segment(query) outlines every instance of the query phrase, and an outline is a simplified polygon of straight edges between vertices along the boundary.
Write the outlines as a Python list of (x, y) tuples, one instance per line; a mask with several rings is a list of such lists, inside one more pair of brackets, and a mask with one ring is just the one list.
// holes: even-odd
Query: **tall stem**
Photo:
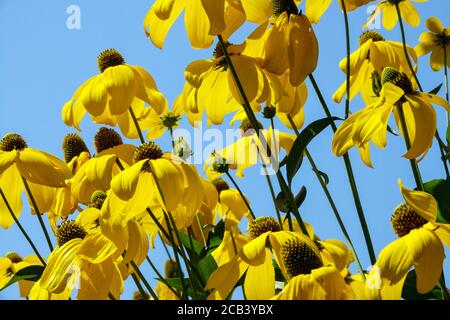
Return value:
[(140, 128), (138, 121), (132, 108), (133, 107), (129, 107), (129, 112), (135, 126), (139, 136), (140, 141), (142, 144), (145, 143), (145, 140), (141, 129)]
[(3, 191), (0, 186), (0, 194), (9, 212), (17, 225), (24, 236), (39, 259), (45, 268), (46, 263), (45, 261), (40, 254), (38, 250), (29, 236), (23, 227), (14, 213)]
[[(411, 72), (421, 92), (424, 92), (416, 73), (414, 69), (409, 55), (407, 49), (405, 32), (400, 10), (398, 3), (396, 2), (395, 4), (397, 15), (399, 22), (402, 40), (403, 49), (404, 53), (406, 59)], [(438, 129), (436, 129), (435, 136), (438, 142), (439, 147), (441, 156), (441, 159), (443, 163), (447, 178), (449, 178), (450, 174), (443, 147), (440, 142), (441, 141)]]
[[(345, 166), (351, 189), (355, 205), (360, 223), (364, 236), (370, 259), (372, 266), (376, 261), (376, 257), (368, 226), (366, 220), (358, 190), (351, 163), (348, 153), (343, 155), (343, 157)], [(311, 74), (309, 78), (312, 84), (320, 102), (328, 118), (332, 118), (331, 113), (321, 92), (313, 75)], [(334, 122), (331, 122), (331, 126), (334, 132), (336, 132), (337, 128)]]
[(349, 116), (350, 112), (350, 49), (351, 51), (350, 44), (350, 37), (349, 24), (347, 11), (346, 7), (345, 2), (344, 0), (340, 0), (343, 11), (345, 27), (346, 41), (346, 52), (347, 56), (346, 75), (346, 98), (345, 117), (346, 120)]
[(156, 274), (159, 278), (159, 282), (160, 281), (166, 285), (179, 299), (183, 299), (182, 298), (176, 290), (169, 285), (169, 284), (151, 261), (149, 257), (147, 256), (146, 255), (146, 260), (152, 269)]
[(35, 215), (37, 216), (39, 223), (42, 229), (49, 247), (50, 251), (53, 251), (53, 246), (48, 232), (46, 228), (36, 201), (33, 195), (29, 186), (28, 182), (22, 176), (22, 180), (29, 198), (33, 206), (35, 211)]
[[(140, 291), (142, 288), (140, 285), (139, 280), (140, 279), (143, 283), (146, 288), (149, 292), (151, 296), (152, 296), (154, 300), (159, 300), (158, 297), (148, 282), (143, 275), (139, 268), (135, 263), (136, 262), (132, 261), (129, 263), (131, 264), (135, 272), (138, 276), (140, 278), (135, 280), (136, 275), (132, 274), (132, 276), (134, 275), (133, 280), (134, 278), (137, 285)], [(142, 294), (143, 290), (142, 289), (141, 294)]]
[[(259, 139), (262, 145), (265, 150), (266, 154), (270, 155), (271, 160), (274, 164), (276, 160), (275, 159), (265, 138), (264, 135), (260, 134), (262, 129), (259, 125), (255, 115), (251, 107), (249, 102), (234, 66), (229, 55), (225, 44), (223, 39), (221, 35), (218, 35), (218, 39), (223, 53), (234, 80), (237, 86), (243, 101), (243, 107), (247, 117), (251, 124), (253, 128), (258, 134)], [(309, 236), (307, 229), (300, 215), (300, 213), (296, 205), (294, 196), (288, 186), (280, 170), (277, 170), (276, 173), (279, 184), (282, 191), (286, 196), (290, 207), (300, 227), (303, 234)]]
[[(331, 207), (334, 214), (343, 234), (347, 241), (350, 247), (350, 249), (354, 257), (358, 267), (358, 269), (363, 279), (365, 280), (364, 270), (360, 261), (358, 257), (357, 253), (351, 240), (349, 234), (341, 217), (333, 199), (327, 186), (321, 175), (319, 170), (313, 158), (308, 149), (305, 149), (305, 154), (322, 188)], [(301, 135), (300, 134), (291, 116), (289, 114), (287, 117), (291, 125), (297, 136)]]
[(234, 179), (228, 171), (226, 173), (227, 176), (230, 180), (234, 186), (238, 191), (241, 197), (245, 203), (253, 219), (257, 218), (256, 217), (248, 201), (240, 188)]

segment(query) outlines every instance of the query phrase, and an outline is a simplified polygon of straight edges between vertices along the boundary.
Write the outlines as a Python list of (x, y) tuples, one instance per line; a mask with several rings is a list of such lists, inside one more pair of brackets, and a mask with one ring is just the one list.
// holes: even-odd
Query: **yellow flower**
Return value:
[[(53, 192), (49, 193), (46, 187), (59, 188), (65, 188), (67, 179), (71, 178), (72, 174), (68, 166), (60, 159), (46, 152), (27, 147), (25, 140), (20, 135), (14, 134), (6, 134), (0, 142), (0, 186), (16, 217), (19, 217), (22, 210), (22, 206), (21, 195), (24, 190), (24, 185), (21, 178), (26, 180), (35, 199), (41, 214), (48, 211), (52, 207), (53, 201)], [(6, 229), (10, 227), (14, 221), (3, 199), (0, 203), (0, 226)]]
[[(419, 44), (414, 48), (418, 56), (422, 56), (427, 54), (431, 52), (430, 60), (430, 64), (431, 68), (435, 71), (439, 71), (446, 65), (450, 68), (450, 54), (447, 49), (450, 44), (450, 27), (444, 28), (441, 22), (437, 17), (431, 17), (426, 20), (426, 25), (430, 32), (425, 32), (421, 34), (419, 40)], [(445, 61), (445, 52), (447, 52), (446, 55), (447, 61)]]
[[(402, 44), (398, 42), (390, 41), (385, 40), (381, 34), (372, 30), (363, 33), (360, 37), (359, 41), (360, 47), (350, 55), (350, 101), (360, 92), (365, 103), (368, 104), (375, 102), (376, 98), (373, 89), (373, 81), (377, 81), (374, 72), (381, 74), (384, 67), (391, 67), (412, 76), (408, 63), (405, 57)], [(346, 94), (346, 80), (336, 91), (333, 95), (333, 99), (336, 103), (340, 103), (342, 99)], [(339, 67), (345, 74), (347, 69), (347, 57), (340, 61)], [(417, 57), (415, 52), (411, 47), (407, 46), (408, 53), (415, 63), (417, 63)]]
[(402, 292), (404, 283), (406, 279), (406, 275), (398, 282), (392, 285), (385, 279), (381, 279), (379, 266), (371, 267), (369, 274), (366, 274), (366, 280), (364, 281), (360, 274), (350, 276), (345, 279), (354, 292), (355, 296), (358, 300), (402, 300)]
[[(322, 16), (329, 7), (332, 1), (333, 0), (306, 0), (306, 14), (312, 23), (316, 23), (317, 24)], [(354, 10), (370, 2), (375, 0), (344, 0), (346, 11), (349, 12)], [(341, 0), (337, 0), (337, 1), (342, 9), (342, 4)]]
[(146, 34), (157, 48), (161, 48), (170, 29), (185, 8), (185, 25), (187, 34), (192, 47), (200, 49), (210, 47), (214, 39), (214, 35), (222, 34), (225, 39), (229, 37), (236, 29), (240, 27), (245, 20), (245, 16), (238, 0), (217, 0), (213, 1), (207, 0), (157, 0), (152, 6), (148, 12), (144, 20), (144, 29)]
[(143, 67), (128, 65), (120, 53), (113, 49), (109, 49), (102, 52), (98, 58), (98, 66), (101, 73), (89, 79), (78, 88), (72, 97), (64, 106), (62, 110), (62, 117), (65, 124), (69, 126), (73, 126), (80, 131), (79, 125), (85, 113), (88, 112), (95, 123), (100, 123), (108, 125), (115, 125), (118, 123), (124, 135), (130, 138), (136, 138), (138, 133), (130, 128), (133, 122), (130, 118), (129, 109), (133, 104), (133, 110), (138, 119), (144, 116), (148, 108), (144, 108), (144, 102), (148, 104), (158, 113), (162, 112), (167, 102), (163, 95), (158, 90), (156, 84), (151, 75)]
[(112, 190), (116, 196), (132, 205), (137, 207), (133, 210), (134, 214), (138, 214), (144, 211), (149, 206), (160, 206), (167, 211), (171, 212), (177, 209), (180, 215), (183, 215), (191, 221), (202, 203), (203, 198), (203, 194), (198, 192), (202, 187), (201, 182), (194, 167), (185, 163), (180, 159), (169, 153), (163, 153), (159, 146), (152, 142), (143, 144), (136, 149), (133, 155), (134, 164), (114, 177), (111, 183)]
[[(5, 287), (18, 271), (30, 266), (41, 266), (42, 264), (36, 255), (32, 255), (28, 256), (24, 259), (18, 254), (13, 252), (9, 252), (5, 257), (0, 257), (0, 291)], [(28, 280), (19, 280), (18, 283), (21, 297), (27, 297), (33, 285), (33, 282)]]
[[(261, 130), (260, 132), (266, 140), (268, 145), (263, 147), (256, 132), (251, 127), (247, 119), (242, 122), (240, 129), (243, 136), (234, 143), (220, 150), (216, 151), (205, 161), (204, 170), (210, 180), (213, 180), (219, 177), (230, 169), (236, 169), (236, 176), (240, 178), (244, 178), (244, 170), (249, 167), (254, 166), (258, 161), (261, 154), (265, 164), (270, 164), (270, 159), (264, 151), (269, 146), (273, 156), (277, 160), (282, 147), (288, 155), (296, 137), (294, 135), (281, 132), (276, 132), (271, 129), (267, 130)], [(279, 169), (274, 167), (274, 170)]]
[(68, 300), (76, 284), (78, 290), (77, 299), (87, 300), (98, 299), (107, 299), (109, 293), (118, 298), (123, 289), (123, 283), (119, 269), (114, 261), (121, 255), (115, 245), (101, 233), (98, 227), (93, 227), (93, 223), (98, 217), (99, 211), (95, 209), (89, 209), (80, 213), (75, 221), (65, 221), (58, 227), (57, 236), (58, 245), (50, 255), (45, 269), (40, 279), (35, 284), (30, 293), (30, 300), (48, 299), (53, 294), (60, 294), (59, 298)]
[(163, 136), (164, 133), (168, 128), (171, 132), (173, 129), (178, 127), (178, 122), (184, 114), (184, 109), (181, 103), (174, 103), (173, 109), (170, 112), (166, 106), (161, 114), (158, 113), (152, 109), (149, 112), (147, 117), (143, 121), (144, 127), (149, 128), (148, 132), (146, 136), (148, 140), (155, 140)]
[(86, 161), (78, 170), (74, 176), (69, 182), (71, 186), (71, 192), (73, 197), (79, 202), (85, 204), (89, 204), (92, 194), (97, 190), (107, 191), (110, 187), (112, 178), (121, 171), (118, 162), (125, 168), (132, 164), (132, 155), (136, 147), (128, 144), (124, 144), (119, 134), (112, 129), (101, 127), (95, 135), (94, 142), (95, 148), (97, 152), (96, 156)]
[(425, 154), (432, 144), (436, 129), (436, 113), (432, 104), (440, 105), (450, 112), (450, 107), (446, 101), (436, 95), (413, 91), (411, 82), (405, 74), (401, 74), (393, 68), (384, 68), (382, 76), (382, 88), (380, 92), (380, 96), (376, 102), (355, 113), (342, 123), (335, 134), (332, 144), (332, 150), (337, 156), (341, 156), (354, 146), (358, 147), (361, 158), (367, 166), (372, 167), (370, 156), (370, 140), (379, 148), (385, 148), (387, 141), (387, 124), (392, 111), (398, 127), (402, 133), (397, 111), (396, 104), (401, 103), (405, 116), (411, 146), (403, 156), (409, 159), (413, 159)]
[[(410, 26), (415, 27), (419, 26), (420, 22), (420, 16), (417, 10), (412, 3), (408, 0), (382, 0), (377, 6), (363, 28), (366, 28), (378, 15), (382, 13), (382, 23), (385, 29), (392, 30), (398, 22), (398, 17), (395, 5), (398, 4), (400, 13), (403, 20), (407, 22)], [(417, 2), (425, 2), (429, 0), (411, 0)]]
[[(221, 124), (225, 116), (242, 108), (244, 101), (232, 74), (231, 70), (227, 64), (220, 44), (218, 44), (213, 54), (214, 60), (197, 60), (188, 65), (185, 71), (185, 76), (187, 83), (183, 91), (184, 98), (187, 111), (201, 116), (205, 111), (210, 122), (214, 124)], [(245, 45), (234, 45), (227, 43), (227, 50), (231, 60), (235, 68), (246, 95), (253, 108), (259, 111), (260, 105), (264, 101), (268, 104), (273, 104), (279, 101), (280, 95), (277, 89), (280, 88), (279, 81), (276, 76), (267, 72), (262, 68), (260, 59), (256, 59), (246, 55), (243, 52)]]
[(402, 195), (406, 203), (398, 206), (395, 211), (391, 219), (392, 227), (399, 238), (388, 245), (380, 252), (375, 266), (379, 267), (381, 279), (387, 280), (389, 285), (393, 285), (402, 280), (413, 265), (417, 276), (417, 289), (419, 293), (426, 293), (432, 290), (438, 281), (442, 273), (442, 266), (444, 258), (444, 249), (442, 243), (450, 247), (450, 230), (449, 226), (436, 222), (437, 212), (437, 203), (433, 196), (425, 192), (412, 190), (405, 188), (399, 179), (399, 184)]
[(306, 78), (310, 74), (314, 71), (317, 65), (319, 52), (318, 43), (315, 33), (308, 18), (302, 14), (298, 14), (296, 7), (295, 10), (283, 11), (277, 14), (274, 22), (271, 28), (269, 28), (263, 36), (265, 42), (262, 51), (262, 57), (264, 61), (264, 68), (268, 71), (278, 75), (281, 75), (289, 69), (289, 78), (291, 85), (295, 87), (300, 85)]
[(243, 245), (240, 251), (228, 262), (222, 265), (212, 273), (205, 288), (213, 290), (208, 297), (208, 299), (226, 299), (229, 294), (233, 289), (235, 285), (245, 273), (244, 288), (246, 298), (252, 300), (269, 299), (275, 295), (275, 273), (272, 261), (272, 256), (270, 249), (266, 248), (266, 241), (268, 241), (273, 249), (279, 242), (278, 238), (292, 236), (292, 233), (281, 231), (281, 227), (277, 221), (270, 217), (261, 217), (254, 220), (249, 226), (249, 233), (251, 241)]

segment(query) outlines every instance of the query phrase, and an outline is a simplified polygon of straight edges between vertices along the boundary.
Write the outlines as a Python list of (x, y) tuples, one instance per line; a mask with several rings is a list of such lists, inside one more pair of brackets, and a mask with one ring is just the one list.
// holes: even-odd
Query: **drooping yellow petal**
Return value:
[(403, 237), (394, 241), (386, 246), (380, 253), (376, 264), (380, 267), (380, 276), (390, 281), (390, 284), (395, 284), (400, 281), (409, 270), (414, 263), (414, 257), (412, 257), (408, 242), (407, 243), (408, 238)]
[[(210, 35), (210, 21), (206, 12), (202, 4), (202, 0), (190, 0), (186, 2), (185, 21), (186, 30), (188, 37), (192, 47), (197, 49), (206, 48), (210, 47), (214, 39), (214, 37)], [(217, 26), (213, 26), (213, 28), (217, 28)], [(222, 9), (223, 12), (223, 6)]]
[(22, 176), (27, 180), (34, 183), (52, 187), (65, 187), (66, 185), (65, 181), (73, 176), (67, 164), (58, 158), (46, 152), (30, 148), (27, 148), (20, 152), (19, 157), (16, 162), (16, 164)]
[(260, 24), (264, 22), (271, 16), (272, 12), (272, 0), (242, 0), (241, 2), (245, 12), (248, 21)]
[[(12, 211), (16, 218), (20, 217), (22, 210), (22, 203), (21, 196), (24, 189), (24, 186), (21, 180), (19, 170), (13, 165), (1, 174), (0, 175), (0, 186), (5, 197)], [(2, 196), (0, 199), (0, 226), (5, 229), (8, 229), (15, 222)]]
[(444, 29), (444, 28), (440, 20), (436, 17), (431, 17), (426, 20), (426, 26), (431, 32), (436, 33), (441, 33)]
[(401, 1), (399, 4), (399, 8), (402, 17), (410, 26), (415, 27), (419, 26), (420, 22), (420, 16), (417, 10), (413, 4), (411, 2), (407, 1)]
[(157, 86), (155, 81), (148, 71), (143, 68), (139, 66), (129, 66), (135, 74), (135, 83), (136, 97), (149, 104), (158, 115), (162, 113), (165, 108), (167, 108), (167, 101), (163, 94), (158, 90)]
[(150, 39), (155, 46), (161, 49), (163, 45), (168, 32), (185, 7), (186, 5), (186, 0), (177, 0), (174, 4), (170, 13), (169, 19), (162, 20), (157, 16), (153, 7), (149, 10), (144, 20), (144, 30), (146, 34)]
[[(232, 55), (231, 59), (248, 100), (253, 101), (257, 96), (259, 89), (259, 79), (257, 67), (255, 60), (249, 57), (241, 55)], [(240, 104), (244, 103), (243, 99), (229, 67), (228, 69), (228, 82), (229, 88), (233, 96)]]
[(225, 4), (225, 0), (218, 0), (214, 1), (206, 0), (201, 0), (202, 5), (207, 15), (209, 20), (210, 26), (209, 35), (216, 35), (221, 34), (225, 27), (225, 16), (224, 12)]
[(266, 258), (266, 253), (265, 248), (266, 240), (270, 233), (271, 232), (266, 232), (244, 245), (239, 255), (245, 262), (253, 266), (257, 266), (263, 264)]
[(93, 233), (89, 234), (84, 238), (77, 251), (77, 255), (81, 258), (95, 264), (101, 263), (110, 257), (115, 255), (119, 255), (114, 244), (106, 237), (102, 233), (98, 232)]
[(172, 9), (176, 0), (157, 0), (153, 5), (152, 7), (155, 13), (159, 19), (164, 20), (165, 20), (169, 18), (172, 11)]
[(146, 160), (142, 160), (129, 168), (121, 172), (112, 179), (111, 184), (111, 188), (114, 193), (121, 199), (125, 201), (129, 200), (133, 195), (136, 189), (137, 184), (139, 176), (142, 170), (143, 165), (148, 161)]
[(408, 205), (417, 213), (425, 219), (430, 222), (435, 222), (437, 217), (437, 202), (434, 197), (430, 194), (423, 191), (418, 191), (409, 189), (404, 187), (401, 180), (399, 178), (398, 182), (402, 195)]
[(275, 294), (275, 273), (270, 252), (269, 249), (265, 249), (265, 258), (264, 262), (260, 265), (256, 266), (250, 265), (248, 269), (245, 277), (244, 286), (244, 290), (246, 298), (250, 300), (266, 300), (272, 298)]
[(10, 167), (14, 164), (17, 159), (19, 155), (19, 153), (17, 150), (13, 150), (9, 152), (4, 152), (0, 151), (0, 174), (1, 174)]
[(331, 4), (332, 0), (314, 0), (316, 1), (307, 0), (306, 3), (306, 14), (312, 23), (313, 23), (317, 24), (319, 21), (321, 17)]
[(248, 268), (248, 264), (243, 261), (242, 259), (237, 256), (236, 258), (216, 269), (211, 275), (204, 289), (214, 289), (207, 299), (210, 300), (222, 300), (226, 299), (238, 281)]
[(136, 76), (133, 70), (133, 68), (127, 65), (119, 65), (117, 66), (107, 68), (102, 74), (102, 82), (110, 96), (108, 103), (110, 111), (112, 115), (119, 115), (127, 112), (132, 103), (135, 94), (136, 86)]

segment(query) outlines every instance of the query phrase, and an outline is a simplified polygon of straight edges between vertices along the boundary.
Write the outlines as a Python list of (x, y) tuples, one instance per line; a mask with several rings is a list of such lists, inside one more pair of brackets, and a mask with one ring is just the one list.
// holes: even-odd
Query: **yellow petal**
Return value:
[(260, 265), (256, 266), (250, 265), (248, 269), (245, 277), (244, 286), (244, 290), (246, 298), (250, 300), (266, 300), (272, 298), (275, 294), (275, 273), (269, 249), (265, 249), (265, 258), (264, 262)]
[(265, 248), (267, 236), (271, 233), (270, 232), (266, 232), (244, 245), (239, 255), (245, 262), (251, 265), (256, 266), (263, 264), (266, 258), (266, 250)]
[(408, 242), (407, 243), (408, 238), (405, 236), (394, 241), (385, 247), (380, 253), (376, 264), (380, 267), (380, 276), (390, 281), (390, 284), (395, 284), (401, 280), (410, 269), (414, 263), (414, 257), (412, 257)]
[(236, 284), (248, 268), (248, 264), (238, 257), (216, 269), (211, 275), (204, 289), (214, 289), (207, 299), (210, 300), (222, 300), (226, 299)]
[(10, 167), (14, 164), (17, 159), (19, 155), (19, 152), (16, 150), (12, 150), (14, 151), (6, 152), (0, 152), (0, 174), (1, 174)]
[[(257, 67), (255, 60), (251, 58), (245, 56), (237, 55), (233, 55), (231, 59), (248, 100), (252, 101), (256, 98), (259, 88), (259, 79)], [(229, 67), (228, 70), (228, 82), (229, 88), (233, 96), (240, 104), (244, 103), (243, 99), (232, 74)]]
[[(202, 4), (202, 0), (189, 0), (186, 4), (185, 21), (186, 31), (190, 42), (192, 47), (197, 49), (206, 48), (210, 47), (214, 39), (214, 37), (210, 35), (210, 21), (206, 12)], [(223, 6), (222, 9), (223, 12)]]
[(112, 115), (119, 115), (127, 112), (132, 103), (136, 90), (136, 84), (137, 78), (133, 70), (133, 68), (127, 65), (119, 65), (117, 66), (107, 68), (102, 74), (102, 82), (104, 85), (106, 90), (110, 96), (108, 103), (110, 111)]
[(146, 160), (142, 160), (137, 163), (129, 168), (121, 172), (112, 179), (111, 184), (111, 188), (114, 193), (121, 199), (125, 201), (130, 199), (133, 195), (136, 189), (137, 184), (139, 176), (142, 170), (143, 165), (148, 161)]
[(317, 0), (313, 1), (309, 0), (307, 1), (306, 2), (306, 14), (313, 24), (314, 23), (318, 23), (321, 17), (331, 4), (332, 0)]
[(444, 258), (445, 258), (443, 246), (439, 238), (435, 233), (424, 228), (420, 228), (415, 234), (415, 242), (420, 244), (420, 249), (417, 250), (418, 257), (414, 257), (416, 258), (415, 268), (417, 277), (417, 291), (423, 294), (427, 293), (433, 289), (440, 279), (442, 272)]
[(54, 187), (65, 187), (66, 185), (65, 181), (73, 176), (67, 164), (58, 158), (48, 153), (30, 148), (27, 148), (20, 152), (20, 153), (16, 163), (21, 175), (27, 180), (34, 183)]
[(158, 18), (162, 20), (165, 20), (169, 18), (172, 11), (172, 9), (176, 0), (157, 0), (152, 6), (153, 9)]
[(148, 71), (139, 66), (129, 66), (135, 74), (135, 81), (136, 97), (149, 104), (155, 111), (159, 116), (167, 106), (167, 101), (163, 94), (158, 90), (155, 80), (153, 78)]
[(216, 35), (221, 34), (225, 27), (225, 17), (224, 12), (225, 4), (225, 0), (218, 0), (214, 1), (206, 0), (201, 1), (203, 8), (207, 15), (209, 20), (210, 26), (209, 35)]
[(425, 219), (430, 222), (435, 222), (437, 215), (437, 202), (431, 194), (421, 191), (417, 191), (406, 188), (402, 185), (401, 179), (399, 179), (398, 182), (402, 195), (408, 205), (416, 212)]
[(444, 29), (444, 28), (440, 20), (436, 17), (431, 17), (426, 20), (426, 26), (431, 32), (436, 33), (441, 33)]
[(248, 21), (260, 24), (264, 22), (271, 16), (272, 12), (272, 4), (271, 0), (242, 0), (241, 2), (245, 12)]
[(146, 34), (150, 39), (155, 46), (159, 48), (162, 48), (166, 37), (168, 32), (185, 7), (186, 3), (186, 0), (177, 0), (174, 4), (170, 13), (170, 17), (164, 20), (162, 20), (157, 16), (153, 7), (149, 10), (144, 20), (144, 30)]
[[(382, 17), (382, 22), (384, 27), (388, 30), (392, 30), (395, 26), (397, 24), (398, 18), (395, 6), (391, 4), (385, 4)], [(402, 19), (404, 17), (403, 13), (402, 15)]]
[[(0, 175), (0, 186), (5, 197), (14, 215), (18, 218), (20, 217), (22, 210), (22, 202), (21, 197), (24, 187), (23, 183), (21, 181), (20, 174), (16, 166), (11, 166), (5, 171)], [(5, 229), (8, 229), (15, 222), (2, 196), (0, 200), (0, 226)]]
[(77, 255), (81, 258), (86, 260), (91, 263), (96, 264), (101, 263), (110, 257), (119, 254), (116, 249), (115, 245), (106, 237), (102, 233), (98, 232), (94, 232), (86, 236), (81, 243), (77, 251)]
[(101, 190), (108, 190), (112, 179), (112, 169), (115, 164), (116, 159), (116, 155), (104, 155), (106, 156), (97, 157), (90, 159), (86, 164), (86, 177), (88, 181), (95, 185), (96, 189)]
[(417, 10), (414, 6), (413, 4), (408, 1), (403, 1), (399, 3), (399, 8), (402, 17), (410, 26), (415, 27), (419, 26), (420, 22), (420, 16)]

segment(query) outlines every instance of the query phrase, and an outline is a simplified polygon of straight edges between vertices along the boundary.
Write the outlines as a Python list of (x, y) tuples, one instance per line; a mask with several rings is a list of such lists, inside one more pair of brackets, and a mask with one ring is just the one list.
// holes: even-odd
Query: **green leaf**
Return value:
[(399, 133), (393, 129), (393, 128), (388, 125), (387, 127), (387, 131), (393, 135), (395, 136), (399, 136)]
[(203, 248), (203, 246), (195, 239), (181, 232), (179, 232), (180, 239), (182, 243), (183, 244), (190, 255), (195, 255), (195, 257), (199, 257)]
[(437, 221), (441, 223), (450, 224), (450, 180), (436, 179), (431, 181), (424, 183), (424, 190), (434, 196), (438, 203), (438, 208)]
[(308, 145), (313, 139), (315, 137), (334, 121), (340, 119), (336, 117), (328, 118), (328, 117), (313, 122), (306, 127), (299, 135), (296, 139), (293, 145), (287, 158), (286, 166), (287, 174), (287, 178), (290, 185), (295, 175), (299, 169), (302, 163), (303, 159), (303, 154)]
[(211, 254), (206, 255), (202, 260), (200, 260), (198, 265), (201, 272), (204, 278), (205, 283), (207, 282), (210, 276), (217, 268), (218, 267), (216, 262), (214, 258), (213, 258)]
[[(286, 196), (283, 192), (280, 192), (277, 196), (275, 205), (276, 205), (278, 210), (284, 213), (287, 213), (293, 211), (290, 207), (289, 202)], [(297, 206), (298, 209), (304, 201), (306, 197), (307, 193), (307, 189), (303, 186), (299, 192), (297, 194), (294, 199)]]
[(205, 257), (208, 253), (215, 249), (221, 244), (224, 234), (225, 228), (225, 224), (223, 220), (220, 220), (211, 232), (209, 233), (207, 241), (207, 249), (203, 248), (203, 250), (201, 254), (201, 257)]
[(429, 91), (430, 94), (434, 94), (435, 95), (439, 92), (443, 85), (442, 82), (441, 84), (434, 88), (433, 90)]
[(11, 279), (0, 291), (4, 290), (5, 289), (15, 283), (22, 280), (26, 280), (35, 282), (39, 280), (40, 279), (44, 269), (44, 267), (39, 265), (32, 265), (34, 266), (29, 266), (22, 269), (15, 273), (15, 274)]
[(442, 292), (439, 286), (435, 286), (431, 291), (425, 294), (420, 294), (422, 293), (417, 292), (416, 284), (417, 278), (415, 270), (411, 270), (407, 275), (405, 281), (402, 291), (402, 298), (406, 300), (431, 300), (429, 299), (437, 300), (435, 299), (442, 300)]

